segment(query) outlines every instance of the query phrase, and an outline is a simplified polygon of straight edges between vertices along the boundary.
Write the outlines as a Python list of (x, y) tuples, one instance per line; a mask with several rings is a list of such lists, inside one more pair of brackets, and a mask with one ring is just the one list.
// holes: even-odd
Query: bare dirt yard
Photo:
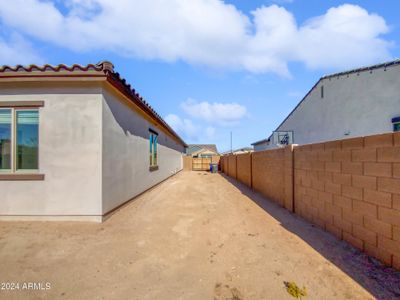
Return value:
[(281, 208), (240, 184), (222, 175), (199, 172), (182, 172), (140, 196), (123, 207), (102, 224), (70, 222), (0, 222), (0, 282), (50, 282), (51, 289), (38, 291), (18, 290), (11, 291), (0, 290), (0, 298), (5, 299), (239, 299), (293, 299), (286, 290), (285, 282), (294, 282), (301, 288), (305, 287), (308, 295), (303, 299), (393, 299), (400, 296), (400, 273), (384, 267), (348, 245)]

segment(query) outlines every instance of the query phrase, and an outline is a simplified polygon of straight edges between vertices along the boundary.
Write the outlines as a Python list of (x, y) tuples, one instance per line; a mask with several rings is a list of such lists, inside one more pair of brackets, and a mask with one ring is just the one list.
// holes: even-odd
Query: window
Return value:
[(158, 164), (157, 145), (158, 135), (155, 131), (151, 130), (150, 131), (150, 135), (149, 139), (150, 145), (150, 158), (149, 163), (150, 161), (150, 170), (154, 170), (158, 169)]
[(322, 84), (321, 89), (321, 98), (324, 98), (324, 87)]
[(27, 173), (38, 170), (38, 134), (39, 114), (37, 109), (25, 108), (0, 108), (0, 173)]

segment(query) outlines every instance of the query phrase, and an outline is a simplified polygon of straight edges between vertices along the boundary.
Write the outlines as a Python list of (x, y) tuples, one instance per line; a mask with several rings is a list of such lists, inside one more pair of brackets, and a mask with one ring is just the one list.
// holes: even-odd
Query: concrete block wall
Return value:
[(221, 171), (226, 174), (228, 174), (229, 165), (228, 167), (228, 165), (229, 161), (228, 163), (229, 157), (227, 156), (221, 156), (221, 158), (219, 159), (221, 159), (220, 163), (221, 167)]
[(295, 210), (298, 214), (358, 248), (379, 259), (386, 264), (400, 269), (400, 134), (384, 134), (296, 147), (294, 152)]
[(234, 178), (264, 195), (273, 200), (280, 205), (292, 211), (294, 207), (293, 202), (293, 145), (284, 148), (237, 155), (228, 155), (223, 157), (222, 171), (229, 176)]
[(284, 206), (285, 190), (284, 181), (285, 149), (281, 148), (279, 149), (255, 152), (252, 154), (253, 188), (265, 196), (278, 203), (279, 205)]
[(251, 153), (247, 153), (245, 154), (241, 154), (236, 156), (237, 162), (237, 180), (241, 182), (250, 187), (252, 187), (252, 169), (251, 171), (252, 165), (252, 160)]
[(236, 179), (237, 177), (237, 166), (236, 155), (229, 155), (228, 158), (228, 176), (229, 176)]
[(221, 171), (225, 173), (226, 173), (227, 167), (227, 157), (225, 156), (221, 156), (220, 167), (221, 165)]
[(245, 163), (248, 157), (231, 155), (224, 157), (224, 172), (230, 176), (236, 178), (281, 205), (326, 230), (386, 264), (400, 270), (400, 133), (383, 134), (300, 146), (291, 146), (284, 148), (257, 152), (250, 154), (252, 184), (248, 184), (249, 173)]

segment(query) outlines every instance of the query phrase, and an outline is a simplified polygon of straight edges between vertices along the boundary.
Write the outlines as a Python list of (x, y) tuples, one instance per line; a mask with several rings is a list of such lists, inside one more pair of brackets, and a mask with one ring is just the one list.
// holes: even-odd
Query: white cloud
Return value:
[(247, 111), (245, 107), (236, 103), (221, 103), (215, 102), (211, 103), (206, 101), (200, 102), (189, 98), (186, 102), (181, 103), (181, 107), (188, 118), (182, 117), (175, 114), (169, 114), (164, 119), (177, 133), (190, 142), (207, 141), (207, 142), (214, 141), (217, 136), (217, 131), (220, 132), (225, 127), (229, 127), (238, 125), (240, 121), (247, 115)]
[(216, 128), (212, 126), (194, 124), (192, 120), (184, 118), (182, 118), (175, 114), (168, 114), (164, 119), (176, 132), (186, 140), (190, 142), (196, 142), (201, 140), (205, 141), (209, 141), (215, 139), (216, 133)]
[(194, 125), (192, 121), (189, 119), (182, 119), (178, 116), (174, 114), (169, 114), (164, 118), (167, 123), (180, 135), (185, 139), (193, 140), (197, 140), (200, 132), (200, 127), (196, 125)]
[[(292, 13), (277, 5), (263, 6), (252, 12), (252, 18), (248, 17), (234, 6), (218, 0), (70, 0), (66, 1), (15, 0), (0, 2), (0, 18), (4, 25), (41, 40), (77, 51), (106, 50), (129, 56), (147, 59), (158, 59), (171, 62), (180, 60), (193, 64), (228, 69), (245, 70), (256, 73), (273, 72), (289, 76), (288, 62), (301, 62), (312, 68), (340, 68), (371, 63), (390, 58), (389, 48), (391, 44), (382, 37), (389, 29), (384, 19), (378, 15), (372, 14), (359, 6), (346, 4), (330, 9), (323, 15), (310, 19), (304, 24), (298, 25)], [(58, 7), (64, 5), (63, 11)]]
[(182, 103), (181, 107), (184, 111), (186, 113), (193, 118), (201, 119), (206, 122), (212, 124), (216, 124), (224, 126), (229, 126), (235, 124), (246, 116), (247, 112), (246, 107), (236, 103), (221, 103), (215, 102), (211, 103), (205, 101), (199, 102), (193, 99), (189, 99)]
[(33, 48), (29, 42), (25, 40), (22, 36), (16, 33), (12, 33), (8, 39), (0, 37), (0, 65), (7, 65), (26, 64), (41, 63), (42, 59), (38, 56)]
[(214, 138), (215, 137), (216, 129), (214, 127), (210, 126), (206, 127), (205, 133), (208, 140), (209, 138), (209, 140)]
[(333, 65), (342, 68), (346, 68), (349, 63), (358, 66), (368, 63), (386, 59), (390, 57), (388, 50), (391, 44), (383, 39), (378, 38), (379, 34), (387, 33), (389, 30), (383, 18), (374, 14), (370, 14), (365, 10), (353, 5), (343, 5), (339, 7), (329, 9), (325, 15), (310, 20), (298, 31), (298, 41), (307, 41), (307, 46), (298, 48), (297, 55), (297, 59), (304, 62), (311, 68), (326, 68)]

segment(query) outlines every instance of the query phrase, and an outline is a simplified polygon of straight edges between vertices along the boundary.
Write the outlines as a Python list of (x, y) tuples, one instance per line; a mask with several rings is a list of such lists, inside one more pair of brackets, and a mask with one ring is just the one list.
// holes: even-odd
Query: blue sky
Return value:
[(230, 132), (233, 131), (233, 148), (248, 146), (253, 142), (268, 137), (322, 75), (355, 67), (377, 63), (400, 57), (400, 33), (400, 1), (356, 1), (302, 0), (251, 1), (245, 0), (228, 1), (206, 0), (150, 0), (146, 1), (126, 0), (68, 0), (64, 1), (16, 0), (0, 2), (0, 64), (61, 63), (95, 63), (104, 59), (112, 61), (116, 69), (170, 124), (189, 143), (216, 143), (220, 152), (230, 148)]

